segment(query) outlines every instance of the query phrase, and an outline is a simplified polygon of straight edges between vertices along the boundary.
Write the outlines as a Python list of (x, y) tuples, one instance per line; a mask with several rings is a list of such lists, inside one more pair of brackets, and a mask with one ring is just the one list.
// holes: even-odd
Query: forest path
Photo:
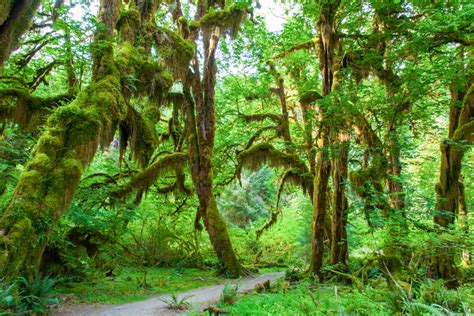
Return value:
[(82, 315), (118, 316), (124, 315), (130, 316), (165, 315), (179, 315), (191, 311), (195, 311), (200, 312), (208, 306), (220, 300), (225, 284), (238, 284), (238, 289), (239, 293), (243, 293), (251, 291), (257, 285), (269, 280), (273, 282), (277, 279), (284, 276), (284, 272), (274, 272), (252, 277), (249, 277), (230, 281), (224, 284), (198, 288), (190, 291), (182, 292), (177, 294), (179, 300), (185, 297), (190, 297), (186, 301), (192, 305), (190, 311), (177, 311), (168, 309), (166, 303), (162, 300), (169, 300), (172, 295), (168, 294), (162, 295), (142, 301), (119, 305), (106, 305), (94, 306), (81, 304), (61, 307), (51, 314), (56, 316), (63, 315)]

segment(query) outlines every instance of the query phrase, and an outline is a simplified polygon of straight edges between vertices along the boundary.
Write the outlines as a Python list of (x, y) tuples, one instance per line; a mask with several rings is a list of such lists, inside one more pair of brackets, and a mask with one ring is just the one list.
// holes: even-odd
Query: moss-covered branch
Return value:
[(265, 164), (269, 165), (271, 167), (281, 167), (293, 169), (303, 176), (310, 174), (305, 163), (299, 159), (299, 156), (295, 154), (288, 154), (274, 148), (271, 144), (266, 143), (262, 143), (253, 146), (248, 149), (243, 151), (238, 155), (239, 163), (252, 170), (256, 170)]
[(177, 152), (178, 153), (167, 154), (158, 159), (152, 164), (149, 166), (142, 172), (132, 178), (132, 180), (125, 185), (115, 193), (119, 196), (123, 196), (128, 194), (134, 189), (147, 192), (146, 191), (155, 183), (159, 176), (171, 171), (174, 171), (182, 169), (184, 164), (188, 162), (189, 157), (187, 153)]
[(256, 238), (259, 239), (264, 232), (274, 225), (277, 221), (278, 217), (281, 212), (279, 206), (281, 195), (286, 184), (289, 183), (302, 186), (304, 192), (310, 194), (310, 198), (312, 199), (313, 189), (312, 177), (308, 176), (301, 175), (299, 172), (292, 169), (289, 169), (284, 172), (281, 177), (280, 183), (278, 188), (276, 205), (274, 210), (271, 215), (270, 219), (263, 227), (256, 231)]
[(239, 29), (241, 24), (245, 19), (247, 15), (247, 4), (233, 4), (227, 8), (220, 10), (216, 10), (210, 9), (209, 12), (204, 15), (198, 20), (191, 23), (190, 26), (191, 29), (207, 28), (212, 27), (218, 27), (222, 28), (224, 32), (228, 34), (232, 37), (235, 37)]
[(260, 114), (244, 115), (239, 115), (247, 122), (261, 122), (267, 119), (268, 119), (276, 123), (281, 123), (282, 119), (281, 115), (269, 113), (264, 113)]
[(139, 113), (132, 107), (128, 105), (128, 112), (126, 118), (120, 122), (119, 128), (120, 136), (120, 163), (127, 147), (130, 147), (132, 158), (137, 162), (140, 167), (143, 167), (147, 165), (158, 143), (158, 140), (154, 125), (151, 121)]
[(31, 95), (27, 89), (23, 88), (11, 88), (9, 89), (0, 89), (0, 120), (7, 121), (11, 121), (17, 124), (22, 128), (26, 130), (31, 131), (35, 129), (40, 125), (44, 124), (47, 118), (54, 109), (65, 102), (69, 102), (74, 96), (68, 93), (48, 98), (38, 97)]
[(313, 49), (317, 46), (319, 39), (320, 38), (316, 37), (312, 39), (302, 43), (296, 45), (276, 55), (270, 59), (270, 62), (273, 62), (277, 60), (277, 59), (281, 59), (294, 52), (300, 50), (309, 49)]
[(178, 78), (183, 78), (188, 70), (190, 61), (195, 56), (195, 46), (191, 41), (184, 38), (176, 32), (165, 30), (160, 28), (155, 34), (155, 40), (161, 57), (166, 65), (173, 73)]

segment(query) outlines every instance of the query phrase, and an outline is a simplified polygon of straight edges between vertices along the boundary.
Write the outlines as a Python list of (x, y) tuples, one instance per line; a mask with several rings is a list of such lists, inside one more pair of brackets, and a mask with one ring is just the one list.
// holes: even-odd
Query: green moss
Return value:
[(305, 104), (309, 104), (313, 102), (322, 98), (322, 97), (319, 92), (318, 92), (314, 90), (310, 90), (300, 94), (300, 103)]
[(70, 158), (63, 160), (62, 165), (64, 169), (65, 173), (66, 176), (75, 178), (80, 176), (82, 174), (83, 168), (82, 163), (81, 165), (80, 160), (73, 158)]
[(59, 134), (54, 132), (53, 129), (49, 129), (40, 137), (33, 151), (36, 152), (37, 148), (41, 148), (43, 152), (50, 156), (54, 156), (56, 152), (56, 150), (64, 145), (64, 141), (63, 137), (60, 137)]
[(181, 152), (177, 152), (170, 154), (164, 155), (154, 162), (141, 173), (137, 175), (127, 184), (118, 192), (118, 195), (124, 195), (130, 193), (134, 189), (143, 191), (147, 191), (151, 186), (156, 181), (159, 176), (171, 171), (179, 169), (182, 169), (183, 165), (188, 161), (188, 154)]
[(223, 29), (225, 33), (228, 33), (231, 37), (235, 37), (239, 29), (241, 24), (247, 16), (247, 10), (248, 6), (245, 4), (234, 4), (223, 10), (215, 10), (211, 9), (198, 21), (191, 23), (191, 28), (219, 26)]
[(163, 69), (163, 67), (157, 62), (156, 62), (141, 49), (134, 47), (129, 43), (125, 43), (118, 52), (116, 58), (116, 62), (121, 74), (121, 76), (128, 85), (128, 89), (141, 95), (157, 99), (162, 99), (172, 85), (173, 79), (171, 75)]
[(31, 221), (27, 218), (23, 218), (15, 223), (11, 228), (11, 230), (8, 235), (0, 239), (0, 256), (0, 267), (5, 267), (2, 271), (2, 276), (5, 281), (10, 281), (15, 278), (19, 271), (23, 268), (23, 264), (28, 254), (29, 253), (24, 250), (29, 248), (33, 242), (32, 237), (34, 232), (33, 230)]
[(140, 14), (135, 8), (122, 12), (120, 18), (117, 23), (116, 28), (120, 34), (123, 40), (128, 41), (133, 41), (138, 30), (140, 26), (141, 19)]
[(298, 155), (292, 154), (288, 154), (276, 149), (270, 143), (260, 143), (249, 148), (238, 155), (238, 158), (241, 164), (253, 170), (260, 168), (265, 163), (272, 167), (283, 167), (295, 169), (303, 175), (309, 172), (304, 162), (300, 160)]
[(190, 59), (194, 56), (195, 48), (193, 43), (189, 40), (187, 40), (181, 37), (178, 33), (174, 32), (170, 32), (171, 40), (176, 51), (185, 55)]
[(0, 3), (0, 25), (2, 25), (7, 19), (9, 17), (10, 11), (14, 2), (13, 0), (1, 0)]
[(118, 51), (115, 58), (117, 66), (122, 73), (128, 73), (133, 74), (137, 72), (141, 67), (142, 62), (143, 64), (143, 59), (139, 52), (131, 43), (127, 42), (122, 45)]
[(37, 153), (30, 161), (28, 165), (30, 169), (43, 170), (48, 170), (52, 168), (52, 162), (51, 160), (46, 154), (42, 153)]

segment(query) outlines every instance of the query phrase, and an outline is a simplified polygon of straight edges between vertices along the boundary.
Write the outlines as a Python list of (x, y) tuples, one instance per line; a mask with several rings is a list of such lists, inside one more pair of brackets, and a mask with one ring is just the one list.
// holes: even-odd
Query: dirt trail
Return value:
[[(52, 314), (56, 316), (63, 315), (79, 315), (122, 316), (137, 316), (160, 315), (180, 315), (181, 313), (167, 309), (166, 304), (161, 300), (166, 300), (170, 298), (170, 294), (165, 294), (150, 299), (138, 302), (119, 305), (103, 305), (97, 306), (83, 305), (79, 305), (62, 307)], [(221, 297), (225, 284), (204, 287), (185, 292), (179, 293), (177, 298), (181, 299), (187, 296), (191, 297), (187, 301), (192, 305), (191, 310), (197, 311), (201, 311), (208, 306), (218, 301)], [(238, 288), (240, 293), (251, 291), (255, 286), (268, 280), (272, 282), (285, 275), (283, 272), (275, 272), (254, 277), (250, 277), (238, 280), (233, 280), (226, 283), (232, 284), (238, 284)]]

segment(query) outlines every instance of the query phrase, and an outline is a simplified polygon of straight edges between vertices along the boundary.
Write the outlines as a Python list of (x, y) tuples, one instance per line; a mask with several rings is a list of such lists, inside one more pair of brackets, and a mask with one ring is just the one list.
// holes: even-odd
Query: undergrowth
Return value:
[(119, 272), (117, 276), (113, 277), (103, 277), (96, 279), (90, 279), (78, 282), (61, 283), (58, 289), (58, 293), (65, 294), (74, 294), (73, 302), (80, 303), (94, 303), (117, 304), (132, 302), (143, 300), (155, 295), (185, 291), (191, 289), (223, 282), (223, 278), (216, 276), (214, 271), (210, 270), (188, 269), (180, 269), (179, 273), (173, 268), (147, 268), (146, 287), (143, 283), (143, 271), (138, 269), (126, 268)]

